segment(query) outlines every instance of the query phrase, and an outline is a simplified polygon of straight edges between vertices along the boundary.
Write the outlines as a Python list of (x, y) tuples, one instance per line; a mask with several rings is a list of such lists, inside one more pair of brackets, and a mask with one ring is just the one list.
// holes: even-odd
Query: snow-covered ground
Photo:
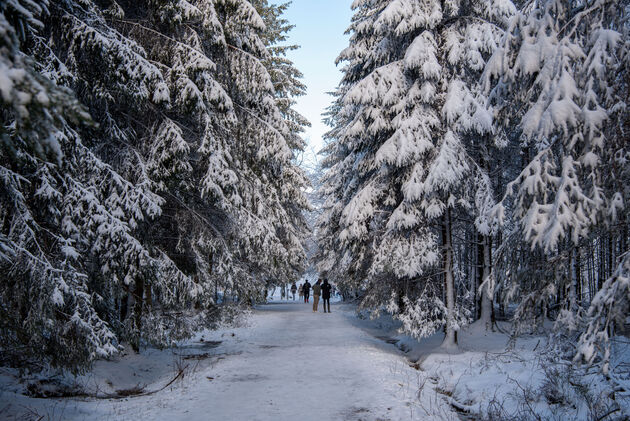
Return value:
[[(161, 389), (175, 377), (180, 367), (187, 367), (184, 375), (162, 390), (149, 395), (114, 399), (76, 398), (40, 399), (24, 396), (27, 385), (18, 383), (11, 370), (0, 370), (0, 418), (10, 420), (39, 419), (54, 420), (318, 420), (376, 421), (382, 420), (456, 420), (474, 413), (504, 419), (518, 413), (542, 419), (592, 419), (588, 406), (571, 407), (570, 387), (555, 398), (560, 400), (554, 407), (549, 381), (550, 373), (541, 368), (541, 338), (529, 337), (519, 340), (506, 350), (508, 336), (498, 333), (487, 333), (474, 326), (460, 334), (460, 351), (448, 353), (440, 348), (441, 334), (419, 342), (396, 333), (396, 323), (386, 317), (376, 320), (357, 318), (352, 306), (333, 302), (332, 314), (313, 313), (310, 304), (281, 301), (276, 296), (272, 303), (257, 308), (244, 326), (204, 332), (175, 350), (148, 350), (138, 355), (131, 353), (113, 362), (98, 362), (90, 374), (76, 380), (82, 390), (102, 396), (136, 388), (149, 392)], [(595, 393), (606, 387), (594, 375), (589, 384)], [(622, 417), (627, 406), (612, 414)], [(557, 379), (562, 379), (562, 372), (557, 372)]]
[[(200, 349), (211, 341), (222, 341), (217, 347), (205, 347), (209, 358), (183, 360), (182, 364), (199, 365), (163, 391), (151, 395), (114, 400), (76, 399), (36, 399), (26, 397), (9, 389), (12, 384), (7, 378), (0, 402), (0, 409), (7, 419), (19, 419), (30, 414), (32, 418), (86, 420), (124, 420), (135, 419), (160, 420), (389, 420), (427, 419), (418, 415), (413, 385), (409, 383), (417, 371), (408, 365), (398, 349), (360, 328), (350, 307), (334, 303), (331, 314), (313, 313), (309, 303), (272, 303), (257, 309), (246, 327), (204, 333), (202, 342), (200, 337), (188, 344), (188, 349)], [(114, 390), (146, 385), (146, 390), (158, 389), (174, 376), (176, 363), (170, 351), (153, 351), (140, 356), (129, 355), (117, 363), (105, 362), (96, 366), (92, 382)], [(447, 414), (451, 412), (446, 405), (442, 405)]]

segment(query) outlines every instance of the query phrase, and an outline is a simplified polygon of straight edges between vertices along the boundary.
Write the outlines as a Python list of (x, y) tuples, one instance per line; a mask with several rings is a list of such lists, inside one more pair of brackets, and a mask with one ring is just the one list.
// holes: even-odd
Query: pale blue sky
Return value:
[[(309, 143), (312, 150), (316, 152), (322, 147), (322, 135), (329, 130), (322, 121), (321, 113), (331, 104), (332, 97), (326, 93), (334, 90), (341, 78), (341, 73), (335, 65), (335, 59), (348, 43), (348, 38), (344, 33), (350, 24), (352, 13), (350, 6), (353, 0), (294, 0), (284, 16), (295, 27), (289, 34), (288, 43), (301, 45), (300, 49), (289, 53), (289, 57), (295, 64), (298, 69), (304, 73), (304, 82), (307, 86), (308, 90), (306, 95), (298, 99), (296, 109), (312, 122), (312, 127), (308, 129), (305, 136)], [(287, 1), (271, 0), (275, 4), (281, 4)]]

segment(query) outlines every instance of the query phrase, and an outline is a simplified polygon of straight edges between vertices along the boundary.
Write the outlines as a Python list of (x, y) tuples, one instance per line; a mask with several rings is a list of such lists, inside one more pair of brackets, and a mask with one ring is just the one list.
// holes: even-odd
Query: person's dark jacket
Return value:
[(322, 298), (325, 299), (330, 299), (331, 293), (331, 285), (326, 281), (325, 280), (321, 287)]
[(308, 294), (310, 293), (311, 285), (307, 280), (303, 285), (303, 289), (304, 295)]

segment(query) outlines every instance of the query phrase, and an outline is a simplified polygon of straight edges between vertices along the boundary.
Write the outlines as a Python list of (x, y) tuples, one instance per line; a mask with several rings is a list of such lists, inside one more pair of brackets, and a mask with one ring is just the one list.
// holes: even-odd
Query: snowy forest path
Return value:
[(232, 419), (278, 420), (396, 420), (409, 419), (410, 410), (396, 393), (400, 388), (400, 377), (391, 374), (405, 364), (396, 349), (369, 335), (351, 323), (351, 316), (335, 305), (333, 313), (312, 312), (312, 304), (268, 304), (257, 309), (253, 321), (253, 334), (248, 340), (244, 355), (225, 363), (221, 370), (227, 374), (219, 401), (239, 403), (224, 411)]
[[(334, 312), (325, 314), (321, 311), (314, 313), (310, 304), (296, 302), (271, 304), (259, 307), (254, 313), (249, 327), (236, 332), (236, 344), (229, 346), (241, 354), (221, 361), (210, 370), (214, 380), (203, 385), (190, 399), (199, 398), (199, 404), (204, 399), (208, 409), (186, 419), (249, 420), (396, 420), (421, 419), (413, 415), (412, 405), (406, 401), (400, 374), (400, 370), (411, 370), (397, 349), (372, 336), (353, 323), (354, 315), (347, 306), (333, 306)], [(183, 414), (183, 406), (161, 413), (160, 419), (179, 419)]]
[(79, 402), (78, 413), (93, 419), (187, 420), (299, 421), (352, 421), (457, 419), (441, 400), (435, 400), (431, 413), (438, 408), (440, 416), (428, 417), (426, 408), (418, 406), (418, 372), (409, 366), (406, 359), (397, 348), (376, 337), (363, 328), (363, 321), (357, 319), (351, 306), (333, 303), (332, 313), (312, 312), (312, 304), (296, 303), (275, 303), (257, 307), (246, 326), (217, 332), (208, 332), (205, 340), (223, 340), (213, 351), (213, 361), (187, 375), (184, 380), (154, 395), (109, 402)]

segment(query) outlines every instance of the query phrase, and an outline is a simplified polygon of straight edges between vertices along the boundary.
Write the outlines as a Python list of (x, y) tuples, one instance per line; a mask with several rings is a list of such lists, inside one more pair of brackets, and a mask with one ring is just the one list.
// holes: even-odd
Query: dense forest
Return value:
[(444, 348), (457, 348), (459, 331), (472, 322), (487, 330), (497, 329), (497, 320), (513, 320), (513, 333), (551, 331), (558, 349), (577, 363), (599, 363), (606, 373), (611, 336), (623, 331), (630, 311), (630, 135), (630, 0), (354, 0), (348, 47), (336, 59), (343, 74), (324, 119), (330, 127), (320, 169), (300, 166), (308, 120), (295, 110), (296, 98), (306, 93), (301, 74), (286, 54), (297, 47), (287, 42), (291, 24), (282, 16), (289, 5), (260, 0), (4, 0), (0, 8), (0, 365), (36, 365), (81, 372), (97, 359), (112, 357), (128, 343), (137, 351), (145, 346), (167, 347), (235, 311), (229, 303), (250, 304), (266, 300), (266, 288), (295, 282), (302, 276), (329, 278), (346, 298), (359, 300), (359, 309), (392, 314), (406, 333), (419, 339), (444, 330)]
[(623, 329), (630, 309), (629, 212), (630, 189), (629, 84), (630, 44), (627, 1), (591, 0), (456, 0), (354, 0), (349, 46), (337, 57), (344, 73), (327, 116), (331, 128), (324, 154), (323, 212), (317, 227), (319, 269), (337, 282), (348, 296), (359, 296), (362, 308), (393, 313), (402, 322), (404, 331), (419, 339), (445, 329), (444, 347), (455, 347), (461, 327), (475, 321), (492, 330), (498, 318), (512, 317), (515, 332), (533, 332), (548, 320), (554, 321), (554, 333), (576, 362), (607, 362), (609, 336)]
[(117, 352), (124, 342), (139, 348), (141, 344), (168, 345), (219, 318), (219, 303), (233, 297), (241, 302), (256, 302), (266, 285), (296, 280), (307, 265), (304, 244), (308, 231), (304, 212), (310, 208), (304, 192), (309, 180), (295, 162), (305, 145), (301, 134), (308, 121), (294, 110), (295, 97), (306, 92), (299, 72), (285, 54), (294, 47), (283, 43), (291, 26), (281, 16), (287, 5), (271, 5), (265, 0), (170, 1), (10, 0), (0, 3), (0, 329), (3, 363), (17, 365), (38, 361), (76, 370)]

